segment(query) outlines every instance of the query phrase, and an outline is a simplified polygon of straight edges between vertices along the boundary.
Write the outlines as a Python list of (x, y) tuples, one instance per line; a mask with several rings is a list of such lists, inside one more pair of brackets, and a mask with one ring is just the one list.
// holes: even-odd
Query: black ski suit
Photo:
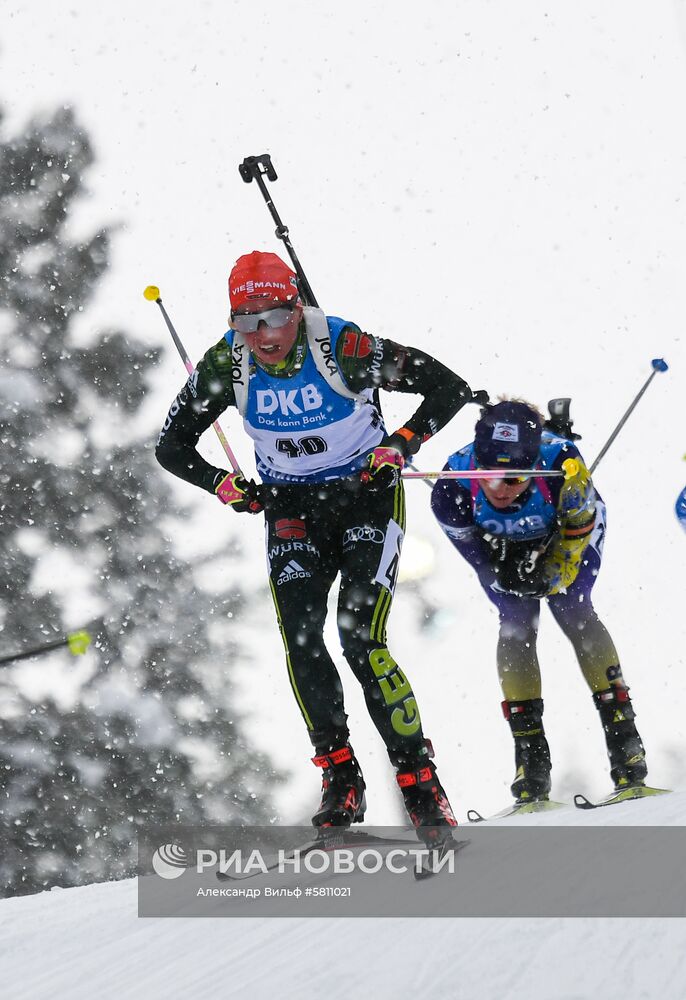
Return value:
[[(359, 480), (369, 449), (358, 456), (356, 472), (331, 479), (323, 475), (319, 481), (282, 482), (271, 479), (261, 489), (265, 505), (269, 581), (285, 651), (290, 683), (317, 753), (347, 741), (347, 722), (341, 680), (323, 639), (328, 594), (338, 573), (341, 580), (337, 622), (344, 654), (363, 689), (368, 709), (394, 763), (415, 759), (424, 743), (419, 710), (410, 684), (386, 646), (386, 627), (393, 597), (405, 524), (405, 499), (401, 480), (383, 489), (372, 489)], [(347, 387), (357, 393), (370, 388), (378, 417), (377, 444), (387, 439), (378, 407), (378, 389), (419, 394), (425, 398), (404, 427), (414, 436), (411, 451), (447, 423), (473, 395), (464, 380), (423, 352), (362, 333), (353, 323), (344, 323), (335, 342), (334, 357)], [(236, 405), (230, 344), (224, 339), (209, 350), (173, 403), (158, 442), (155, 456), (168, 471), (211, 492), (224, 472), (206, 462), (195, 448), (201, 435), (227, 406)], [(251, 362), (276, 385), (287, 387), (296, 370), (291, 363), (275, 373), (250, 357)], [(308, 343), (302, 330), (291, 354), (301, 367)]]

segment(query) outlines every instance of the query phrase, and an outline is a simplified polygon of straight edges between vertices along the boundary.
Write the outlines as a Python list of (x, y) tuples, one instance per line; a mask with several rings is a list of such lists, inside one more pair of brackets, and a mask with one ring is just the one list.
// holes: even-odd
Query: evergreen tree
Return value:
[[(33, 121), (22, 135), (0, 142), (0, 445), (0, 641), (4, 651), (27, 648), (81, 623), (65, 622), (64, 597), (73, 565), (89, 570), (93, 596), (103, 612), (96, 645), (98, 668), (67, 712), (52, 699), (33, 705), (11, 683), (20, 666), (0, 672), (0, 882), (5, 893), (29, 892), (52, 885), (72, 885), (134, 873), (137, 825), (170, 822), (257, 823), (269, 820), (269, 791), (277, 777), (265, 759), (245, 748), (226, 666), (242, 656), (231, 621), (245, 601), (237, 590), (211, 597), (197, 590), (191, 566), (173, 555), (161, 525), (182, 513), (169, 499), (169, 488), (153, 458), (153, 441), (136, 436), (136, 419), (157, 354), (121, 330), (106, 330), (86, 349), (73, 343), (73, 321), (87, 305), (108, 265), (110, 236), (104, 228), (85, 241), (70, 240), (68, 218), (93, 157), (89, 140), (69, 109), (62, 109), (46, 120)], [(64, 566), (53, 586), (40, 593), (32, 585), (37, 563), (48, 552)], [(103, 426), (117, 444), (102, 446)]]

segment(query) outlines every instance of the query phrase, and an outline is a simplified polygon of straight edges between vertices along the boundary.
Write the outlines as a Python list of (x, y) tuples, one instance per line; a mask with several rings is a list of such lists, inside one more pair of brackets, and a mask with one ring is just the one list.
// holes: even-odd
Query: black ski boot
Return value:
[(629, 694), (629, 689), (625, 686), (614, 685), (609, 689), (595, 693), (593, 699), (599, 713), (605, 736), (611, 768), (610, 774), (615, 786), (619, 790), (629, 785), (643, 785), (647, 776), (647, 767), (643, 743), (634, 723), (635, 714)]
[(518, 803), (548, 799), (551, 788), (551, 758), (542, 720), (543, 708), (543, 699), (531, 699), (519, 702), (509, 701), (502, 702), (503, 713), (510, 726), (515, 742), (515, 757), (516, 775), (511, 787), (512, 794)]
[(436, 847), (452, 840), (451, 829), (458, 825), (445, 792), (436, 773), (436, 768), (432, 760), (433, 750), (430, 740), (426, 740), (424, 746), (412, 756), (396, 755), (391, 756), (392, 763), (398, 768), (396, 779), (402, 793), (406, 810), (419, 838), (429, 847)]
[(363, 821), (366, 809), (365, 784), (361, 770), (348, 742), (336, 748), (330, 747), (312, 758), (314, 764), (323, 769), (322, 782), (322, 797), (319, 809), (312, 819), (312, 824), (317, 828), (346, 827)]

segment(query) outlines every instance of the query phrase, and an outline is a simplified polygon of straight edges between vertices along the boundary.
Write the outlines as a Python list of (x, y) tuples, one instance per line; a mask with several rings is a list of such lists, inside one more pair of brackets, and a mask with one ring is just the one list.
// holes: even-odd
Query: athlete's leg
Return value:
[(541, 677), (536, 645), (540, 613), (540, 608), (538, 600), (493, 591), (489, 588), (484, 588), (486, 594), (499, 611), (499, 632), (497, 648), (497, 670), (504, 698), (508, 701), (518, 701), (541, 698)]
[(498, 674), (504, 698), (501, 707), (514, 737), (516, 774), (510, 790), (517, 800), (522, 801), (547, 797), (551, 787), (551, 760), (542, 717), (544, 705), (541, 695), (541, 678), (536, 646), (540, 612), (539, 600), (497, 592), (484, 588), (489, 598), (498, 609), (500, 624), (497, 652)]
[(405, 525), (404, 488), (400, 482), (395, 488), (356, 496), (350, 506), (341, 534), (341, 585), (338, 609), (338, 627), (344, 654), (362, 687), (370, 715), (386, 745), (391, 761), (397, 769), (397, 779), (408, 814), (422, 839), (429, 844), (442, 840), (456, 821), (431, 759), (433, 753), (431, 745), (424, 737), (418, 706), (409, 681), (387, 648), (386, 627), (393, 598)]
[(597, 522), (590, 542), (585, 552), (577, 578), (567, 592), (548, 597), (548, 605), (557, 623), (572, 644), (583, 675), (591, 691), (595, 693), (608, 688), (608, 669), (614, 674), (619, 667), (619, 657), (611, 636), (599, 618), (593, 606), (591, 593), (600, 569), (602, 556), (602, 545), (605, 534), (605, 507), (599, 502), (597, 512)]
[(354, 498), (342, 523), (341, 582), (338, 606), (337, 622), (344, 655), (362, 687), (369, 712), (389, 751), (393, 753), (423, 747), (424, 741), (419, 710), (409, 682), (387, 648), (386, 627), (393, 599), (405, 526), (404, 489), (399, 485), (383, 491), (361, 494)]
[(611, 776), (617, 787), (646, 779), (647, 771), (644, 746), (635, 724), (635, 713), (612, 637), (598, 617), (592, 604), (591, 593), (600, 569), (605, 528), (605, 507), (598, 504), (596, 529), (586, 550), (580, 571), (574, 583), (565, 594), (558, 594), (548, 599), (549, 606), (557, 622), (572, 644), (583, 675), (593, 695), (594, 703), (599, 713), (611, 765)]
[(331, 549), (337, 543), (328, 518), (314, 516), (310, 508), (304, 511), (295, 506), (268, 509), (266, 513), (267, 554), (270, 586), (286, 655), (286, 661), (292, 689), (314, 745), (318, 748), (339, 739), (343, 744), (348, 738), (342, 686), (340, 678), (324, 642), (323, 633), (327, 609), (327, 597), (337, 572), (336, 554)]

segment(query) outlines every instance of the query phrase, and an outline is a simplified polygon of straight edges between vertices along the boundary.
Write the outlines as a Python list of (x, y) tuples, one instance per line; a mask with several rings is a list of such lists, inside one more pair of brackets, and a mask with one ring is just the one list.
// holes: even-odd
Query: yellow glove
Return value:
[(559, 535), (555, 538), (545, 557), (546, 575), (551, 583), (549, 595), (553, 595), (569, 588), (575, 580), (581, 566), (583, 554), (589, 542), (595, 523), (596, 496), (589, 471), (581, 459), (568, 459), (562, 464), (566, 477), (560, 493), (558, 508)]

